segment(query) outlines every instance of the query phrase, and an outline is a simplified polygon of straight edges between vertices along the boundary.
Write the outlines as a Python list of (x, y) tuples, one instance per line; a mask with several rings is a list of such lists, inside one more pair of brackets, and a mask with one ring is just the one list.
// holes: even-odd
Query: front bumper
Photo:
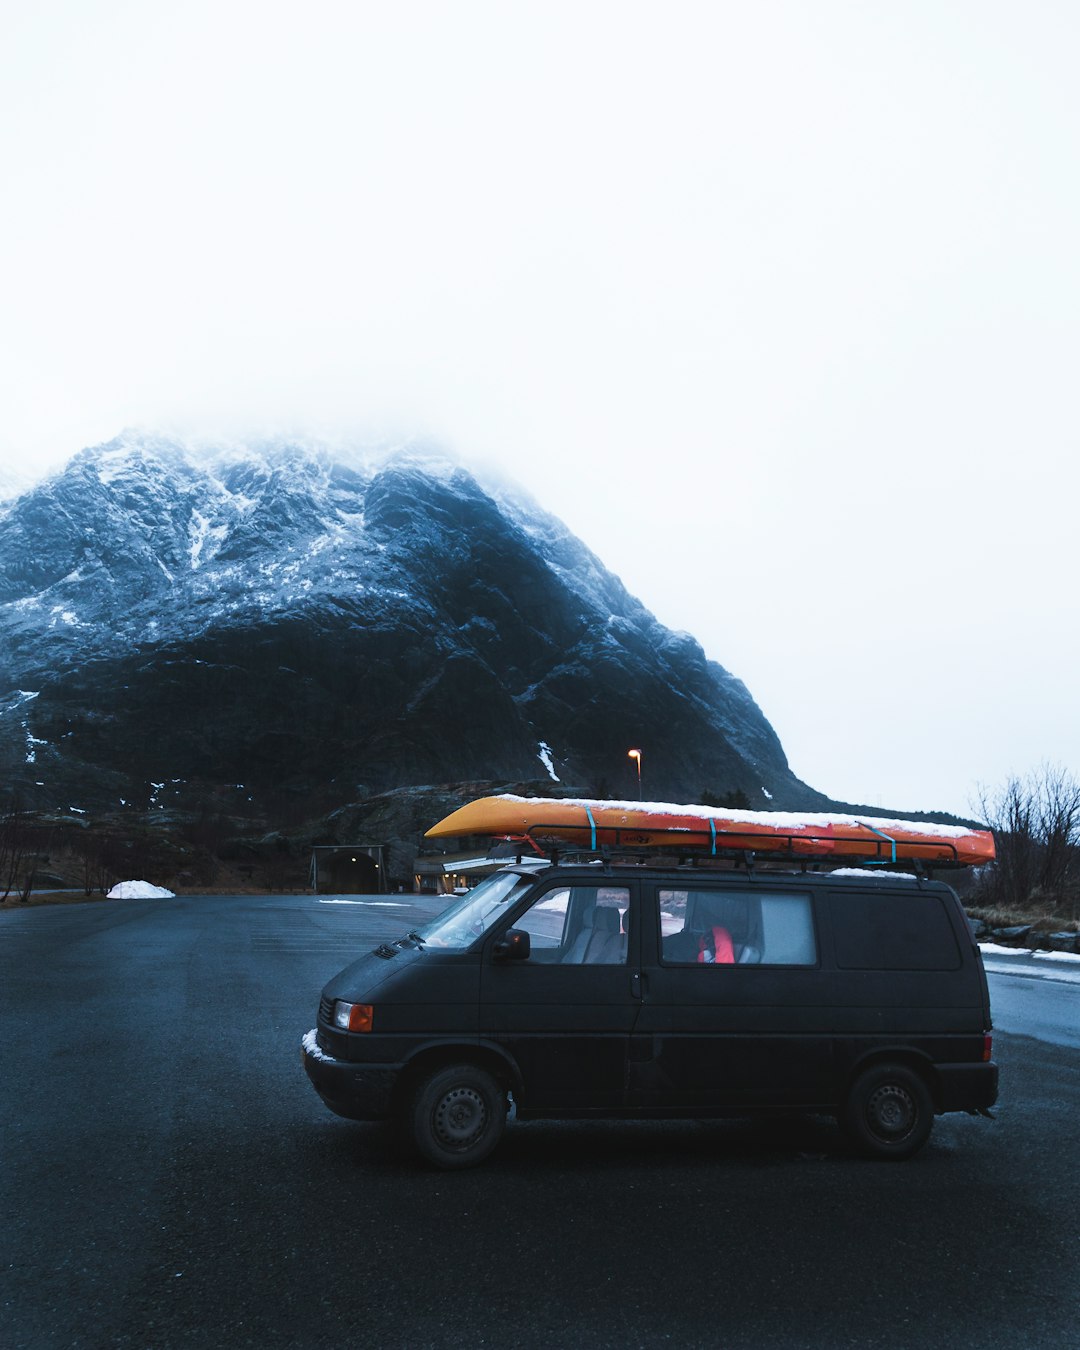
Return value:
[(318, 1045), (316, 1032), (314, 1028), (301, 1039), (301, 1054), (305, 1071), (325, 1105), (336, 1114), (348, 1119), (366, 1121), (385, 1120), (391, 1115), (393, 1095), (402, 1066), (398, 1064), (357, 1064), (333, 1058)]

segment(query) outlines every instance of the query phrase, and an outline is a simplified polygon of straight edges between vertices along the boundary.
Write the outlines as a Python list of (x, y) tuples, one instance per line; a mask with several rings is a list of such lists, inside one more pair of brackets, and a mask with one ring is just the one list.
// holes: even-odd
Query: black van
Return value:
[(927, 1141), (935, 1113), (986, 1111), (996, 1101), (998, 1070), (991, 1058), (989, 995), (981, 957), (956, 894), (946, 885), (904, 874), (714, 871), (704, 867), (537, 863), (496, 871), (424, 927), (359, 959), (331, 980), (322, 993), (317, 1027), (303, 1039), (304, 1067), (325, 1104), (338, 1115), (361, 1120), (400, 1118), (427, 1159), (449, 1169), (477, 1164), (497, 1146), (512, 1096), (519, 1117), (697, 1117), (797, 1110), (835, 1115), (859, 1149), (882, 1158), (907, 1158)]

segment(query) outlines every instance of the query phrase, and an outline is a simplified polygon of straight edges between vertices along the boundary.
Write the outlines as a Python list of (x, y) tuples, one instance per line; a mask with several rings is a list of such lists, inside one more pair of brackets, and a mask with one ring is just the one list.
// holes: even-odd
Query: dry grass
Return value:
[(1065, 932), (1080, 933), (1080, 921), (1063, 918), (1059, 915), (1037, 910), (1024, 910), (1017, 908), (995, 907), (984, 907), (976, 905), (966, 907), (968, 913), (972, 918), (979, 919), (995, 928), (1013, 927), (1027, 925), (1040, 932)]
[(21, 909), (58, 904), (69, 904), (104, 901), (107, 897), (97, 894), (87, 896), (81, 891), (32, 893), (25, 902), (14, 892), (4, 900), (0, 900), (0, 909)]

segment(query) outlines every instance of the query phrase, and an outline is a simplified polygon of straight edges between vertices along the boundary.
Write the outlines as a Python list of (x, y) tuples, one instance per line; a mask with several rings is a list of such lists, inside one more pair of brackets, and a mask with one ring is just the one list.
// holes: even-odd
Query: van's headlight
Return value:
[(361, 1003), (353, 1003), (337, 1000), (334, 1006), (333, 1021), (335, 1026), (341, 1029), (353, 1032), (368, 1032), (372, 1030), (373, 1016), (373, 1005)]

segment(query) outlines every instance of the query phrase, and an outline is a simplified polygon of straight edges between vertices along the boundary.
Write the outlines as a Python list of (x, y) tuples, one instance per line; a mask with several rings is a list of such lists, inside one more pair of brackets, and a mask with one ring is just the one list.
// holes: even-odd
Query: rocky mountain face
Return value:
[(500, 780), (614, 796), (637, 795), (627, 748), (643, 747), (648, 797), (683, 800), (740, 790), (753, 807), (808, 808), (826, 801), (791, 774), (779, 741), (742, 682), (705, 656), (693, 637), (665, 629), (564, 525), (506, 485), (485, 483), (436, 454), (404, 451), (375, 462), (282, 444), (200, 457), (172, 442), (130, 435), (74, 456), (64, 471), (0, 508), (0, 765), (25, 806), (81, 811), (222, 809), (275, 822), (311, 817), (401, 785)]

